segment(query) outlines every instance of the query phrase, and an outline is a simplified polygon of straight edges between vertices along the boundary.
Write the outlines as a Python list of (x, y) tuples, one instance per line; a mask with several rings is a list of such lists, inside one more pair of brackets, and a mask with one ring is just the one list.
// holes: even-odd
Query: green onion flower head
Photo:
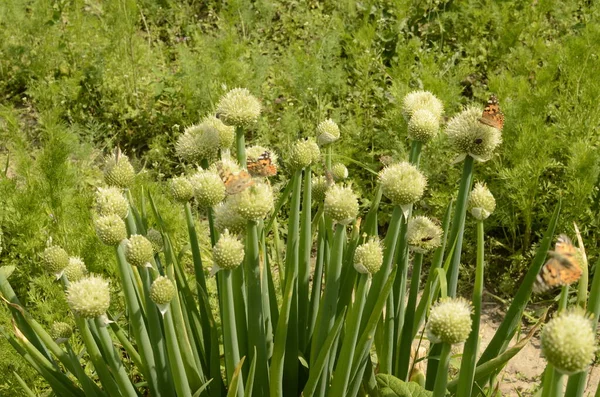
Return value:
[(217, 131), (219, 138), (219, 148), (222, 150), (230, 149), (233, 144), (235, 137), (235, 127), (226, 125), (219, 119), (213, 115), (209, 115), (202, 119), (201, 124), (206, 125), (213, 128)]
[(153, 302), (158, 305), (164, 305), (168, 304), (172, 300), (175, 295), (176, 291), (175, 287), (172, 281), (168, 278), (164, 276), (158, 276), (154, 281), (151, 286), (150, 291), (150, 297)]
[(448, 123), (446, 127), (449, 143), (458, 154), (457, 161), (460, 161), (468, 155), (480, 162), (490, 160), (496, 149), (502, 142), (501, 132), (496, 128), (486, 125), (479, 121), (482, 111), (477, 107), (468, 107), (467, 109), (452, 118)]
[(225, 186), (219, 175), (213, 171), (200, 169), (193, 175), (189, 179), (193, 188), (194, 195), (201, 208), (210, 208), (221, 202), (225, 197)]
[(162, 236), (162, 234), (157, 230), (153, 228), (151, 228), (147, 230), (146, 238), (151, 242), (154, 253), (157, 253), (163, 251), (164, 247), (164, 242)]
[(346, 187), (334, 185), (327, 191), (324, 202), (324, 213), (328, 216), (335, 222), (343, 224), (348, 224), (354, 220), (358, 214), (359, 206), (357, 197), (350, 187)]
[(73, 313), (84, 318), (89, 319), (95, 318), (104, 315), (108, 309), (110, 304), (110, 293), (107, 281), (98, 276), (91, 275), (78, 281), (71, 283), (67, 289), (67, 301)]
[(192, 125), (186, 128), (184, 132), (178, 139), (175, 145), (176, 154), (184, 161), (193, 163), (205, 159), (211, 159), (216, 156), (218, 150), (221, 146), (221, 138), (217, 129), (209, 123), (201, 123), (196, 125)]
[(315, 202), (321, 202), (324, 200), (326, 193), (330, 186), (329, 182), (328, 182), (326, 177), (321, 175), (322, 176), (313, 177), (311, 182), (312, 196), (312, 200)]
[(118, 215), (120, 218), (124, 219), (128, 216), (129, 206), (127, 200), (119, 188), (113, 187), (108, 187), (106, 188), (98, 188), (96, 195), (96, 210), (97, 214), (102, 216), (114, 214)]
[(415, 252), (424, 253), (440, 246), (441, 244), (441, 237), (443, 233), (442, 229), (426, 216), (416, 216), (409, 220), (407, 228), (407, 240), (409, 245)]
[(258, 99), (252, 95), (246, 88), (234, 88), (228, 92), (222, 97), (217, 106), (217, 113), (218, 117), (226, 125), (238, 127), (247, 127), (256, 123), (261, 112), (261, 105)]
[(244, 258), (244, 247), (240, 240), (234, 236), (230, 235), (228, 230), (226, 230), (220, 237), (218, 241), (213, 248), (213, 253), (214, 267), (210, 274), (213, 274), (220, 269), (225, 269), (230, 270), (239, 266)]
[(390, 199), (393, 205), (406, 206), (414, 203), (422, 197), (427, 184), (425, 176), (413, 165), (407, 162), (403, 162), (387, 166), (379, 172), (379, 178), (382, 188), (383, 195)]
[(104, 175), (105, 182), (110, 186), (121, 188), (129, 188), (133, 182), (135, 177), (135, 172), (127, 156), (118, 151), (118, 154), (114, 154), (108, 158), (105, 164)]
[(413, 114), (408, 123), (408, 134), (409, 138), (415, 141), (426, 143), (436, 137), (440, 128), (440, 122), (438, 117), (428, 109), (418, 109)]
[(581, 310), (570, 310), (563, 312), (548, 322), (542, 331), (541, 338), (541, 345), (542, 351), (547, 360), (551, 364), (559, 371), (565, 374), (570, 375), (585, 370), (593, 360), (597, 348), (595, 342), (595, 333), (593, 330), (591, 320)]
[(50, 246), (43, 251), (42, 258), (42, 262), (47, 271), (57, 276), (57, 279), (61, 277), (65, 268), (69, 265), (69, 257), (66, 251), (62, 248), (58, 246)]
[(151, 242), (145, 237), (141, 235), (132, 235), (125, 241), (124, 250), (126, 259), (131, 265), (141, 267), (150, 267), (149, 263), (154, 255), (154, 249)]
[(175, 201), (182, 203), (186, 203), (193, 197), (194, 193), (194, 189), (192, 184), (189, 179), (183, 176), (172, 178), (169, 182), (171, 195)]
[(440, 120), (443, 114), (444, 109), (443, 104), (435, 95), (428, 91), (413, 91), (404, 97), (402, 105), (402, 113), (407, 120), (410, 120), (418, 110), (427, 110), (433, 114), (437, 120)]
[(83, 261), (80, 257), (70, 257), (68, 266), (64, 270), (64, 274), (70, 282), (78, 281), (87, 275), (87, 269)]
[(242, 218), (248, 221), (258, 221), (265, 218), (269, 212), (273, 211), (274, 203), (273, 193), (269, 184), (258, 182), (247, 188), (241, 192), (231, 197), (233, 207)]
[(113, 215), (100, 216), (95, 221), (95, 227), (97, 236), (103, 244), (111, 246), (117, 246), (122, 240), (127, 238), (127, 232), (125, 223), (117, 214), (111, 214)]
[(432, 307), (426, 329), (429, 340), (433, 343), (443, 343), (454, 344), (464, 342), (468, 337), (471, 331), (472, 326), (471, 311), (471, 306), (469, 302), (462, 298), (448, 298), (440, 300), (437, 304)]
[(484, 183), (478, 182), (470, 193), (468, 201), (468, 208), (472, 215), (478, 220), (485, 220), (492, 214), (495, 209), (496, 205), (495, 199), (492, 194)]
[(332, 143), (336, 141), (340, 138), (340, 130), (337, 124), (331, 119), (327, 119), (319, 124), (317, 127), (317, 138), (319, 145), (327, 145)]
[(340, 163), (337, 163), (332, 166), (331, 171), (333, 178), (336, 182), (341, 181), (347, 178), (348, 178), (348, 170), (344, 164)]
[(290, 166), (294, 169), (301, 169), (306, 167), (316, 162), (320, 157), (320, 150), (314, 141), (310, 139), (300, 139), (294, 143), (290, 151), (289, 156), (289, 162)]
[(382, 265), (383, 261), (383, 252), (381, 244), (378, 239), (372, 238), (367, 242), (358, 246), (355, 251), (354, 258), (354, 267), (360, 274), (373, 274), (378, 272)]
[(54, 322), (51, 327), (50, 332), (50, 336), (59, 344), (63, 343), (69, 340), (73, 333), (72, 327), (68, 324), (64, 322)]
[(227, 229), (234, 234), (240, 234), (245, 232), (247, 221), (237, 212), (235, 199), (229, 198), (222, 203), (217, 205), (214, 209), (214, 220), (216, 229), (222, 233)]

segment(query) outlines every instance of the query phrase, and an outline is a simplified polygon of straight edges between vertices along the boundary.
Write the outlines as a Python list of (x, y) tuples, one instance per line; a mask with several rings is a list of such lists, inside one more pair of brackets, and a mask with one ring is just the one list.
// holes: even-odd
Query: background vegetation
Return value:
[[(359, 192), (371, 190), (376, 180), (355, 160), (377, 171), (382, 154), (405, 160), (407, 154), (406, 127), (397, 103), (409, 90), (428, 89), (444, 101), (447, 115), (453, 115), (469, 102), (484, 103), (491, 91), (499, 96), (506, 119), (500, 156), (476, 167), (475, 179), (485, 180), (501, 206), (486, 224), (490, 260), (487, 288), (509, 298), (530, 263), (533, 249), (559, 196), (563, 198), (563, 213), (558, 230), (572, 234), (572, 221), (580, 225), (591, 264), (598, 255), (598, 194), (600, 122), (599, 4), (589, 1), (374, 1), (231, 1), (35, 0), (3, 2), (0, 6), (0, 243), (0, 264), (18, 266), (10, 281), (41, 323), (50, 323), (67, 312), (59, 286), (42, 274), (37, 257), (51, 234), (70, 252), (79, 252), (90, 269), (104, 272), (113, 254), (97, 242), (90, 221), (91, 187), (101, 178), (96, 168), (104, 152), (118, 144), (137, 159), (137, 169), (148, 175), (138, 183), (154, 190), (162, 187), (149, 181), (181, 173), (181, 166), (173, 154), (173, 143), (184, 128), (212, 110), (217, 99), (230, 87), (245, 86), (261, 99), (265, 113), (252, 139), (284, 154), (296, 137), (313, 135), (316, 123), (330, 116), (342, 126), (342, 141), (337, 146)], [(420, 205), (428, 215), (440, 218), (450, 195), (456, 190), (460, 172), (442, 138), (427, 146), (421, 167), (429, 178), (431, 189)], [(32, 385), (36, 376), (1, 339), (0, 374), (16, 369)], [(469, 288), (474, 261), (474, 234), (465, 244), (463, 288)], [(14, 379), (4, 377), (0, 393), (15, 393)], [(6, 309), (2, 305), (0, 326), (10, 327)]]

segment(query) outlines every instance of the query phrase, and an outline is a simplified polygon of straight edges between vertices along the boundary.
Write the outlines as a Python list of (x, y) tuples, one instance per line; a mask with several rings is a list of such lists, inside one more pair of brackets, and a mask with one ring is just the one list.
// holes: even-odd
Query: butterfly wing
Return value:
[(229, 195), (233, 195), (239, 193), (243, 191), (254, 184), (254, 181), (251, 176), (247, 171), (243, 170), (235, 174), (231, 174), (228, 179), (224, 182), (226, 189), (226, 193)]
[(537, 277), (534, 286), (534, 292), (539, 293), (543, 292), (558, 286), (570, 285), (578, 281), (582, 273), (581, 266), (579, 262), (577, 250), (569, 238), (565, 235), (561, 234), (558, 239), (554, 251), (550, 251), (550, 259), (545, 263)]
[(252, 176), (267, 177), (276, 175), (277, 171), (277, 167), (273, 164), (271, 159), (270, 152), (266, 151), (256, 159), (247, 159), (247, 168), (249, 172)]
[(498, 98), (492, 94), (487, 102), (481, 117), (479, 118), (479, 122), (486, 125), (490, 126), (499, 130), (503, 130), (504, 120), (504, 115), (500, 109)]

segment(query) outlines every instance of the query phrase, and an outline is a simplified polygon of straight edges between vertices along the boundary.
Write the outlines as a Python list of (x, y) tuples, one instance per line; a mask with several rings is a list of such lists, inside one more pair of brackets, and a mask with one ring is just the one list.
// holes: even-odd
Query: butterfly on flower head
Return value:
[(578, 258), (579, 254), (577, 249), (566, 235), (561, 234), (558, 238), (554, 251), (549, 251), (550, 258), (543, 266), (541, 271), (537, 276), (533, 289), (537, 293), (541, 293), (557, 286), (561, 286), (570, 285), (578, 281), (581, 276), (582, 272), (581, 266)]
[(479, 121), (483, 124), (487, 125), (502, 131), (504, 124), (504, 115), (500, 109), (498, 98), (493, 94), (492, 94), (488, 100), (481, 117), (480, 116)]
[(235, 173), (228, 167), (224, 167), (222, 163), (217, 164), (218, 173), (222, 180), (224, 184), (228, 195), (233, 195), (239, 193), (243, 191), (254, 184), (254, 181), (251, 176), (247, 171), (243, 170)]
[(247, 160), (247, 168), (249, 173), (253, 176), (264, 177), (268, 177), (276, 175), (277, 171), (277, 167), (273, 163), (270, 152), (265, 150), (257, 159), (249, 158)]

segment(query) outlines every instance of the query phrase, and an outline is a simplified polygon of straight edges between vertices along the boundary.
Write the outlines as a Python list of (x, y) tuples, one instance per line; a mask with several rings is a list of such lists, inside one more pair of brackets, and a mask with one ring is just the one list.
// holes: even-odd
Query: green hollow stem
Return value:
[(179, 345), (174, 323), (173, 318), (172, 304), (163, 317), (168, 356), (176, 391), (178, 396), (190, 397), (192, 396), (182, 356), (180, 351), (186, 348), (184, 345)]
[(267, 354), (265, 328), (262, 297), (262, 279), (259, 258), (259, 243), (257, 227), (257, 223), (253, 221), (249, 221), (247, 225), (245, 258), (244, 267), (247, 291), (248, 329), (248, 343), (249, 361), (256, 361), (256, 372), (254, 382), (254, 391), (259, 395), (269, 395), (269, 384), (267, 362)]
[(312, 179), (311, 167), (309, 166), (304, 170), (303, 190), (300, 232), (298, 274), (298, 320), (299, 340), (299, 350), (304, 352), (308, 342), (307, 331), (307, 327), (309, 311), (309, 288), (311, 251), (312, 243), (311, 214), (312, 201), (311, 188), (311, 177)]
[(447, 343), (442, 343), (441, 354), (440, 353), (439, 365), (432, 397), (446, 397), (446, 391), (451, 350), (451, 345)]
[(312, 338), (316, 322), (318, 311), (321, 294), (326, 241), (325, 222), (323, 213), (321, 212), (319, 216), (317, 238), (317, 255), (313, 277), (308, 320), (306, 335), (307, 341)]
[(456, 239), (452, 259), (448, 273), (448, 296), (455, 297), (456, 295), (462, 246), (468, 197), (473, 175), (473, 164), (474, 160), (471, 156), (467, 156), (464, 161), (463, 169), (456, 204), (454, 216), (452, 223), (452, 228), (449, 241), (452, 245)]
[[(600, 314), (600, 271), (596, 271), (592, 280), (589, 298), (588, 312), (592, 315), (591, 321), (594, 333), (596, 331)], [(579, 397), (583, 396), (587, 381), (589, 370), (585, 370), (570, 376), (569, 377), (566, 390), (565, 395), (570, 396)], [(595, 269), (600, 269), (600, 258), (595, 265)], [(598, 389), (600, 392), (600, 384)]]
[(117, 268), (120, 276), (127, 307), (129, 311), (129, 316), (134, 337), (138, 345), (139, 352), (142, 360), (146, 365), (139, 369), (144, 373), (152, 394), (156, 396), (161, 396), (163, 395), (158, 386), (157, 380), (156, 365), (151, 344), (137, 296), (134, 287), (130, 269), (125, 257), (122, 245), (115, 247), (118, 265)]
[[(335, 232), (332, 247), (332, 252), (328, 270), (325, 281), (325, 287), (318, 314), (311, 347), (311, 360), (317, 360), (318, 352), (332, 328), (335, 321), (338, 295), (340, 286), (340, 282), (343, 253), (342, 251), (346, 235), (345, 230), (345, 225), (337, 223), (335, 227)], [(320, 391), (324, 387), (329, 375), (326, 366), (322, 373)]]
[(185, 216), (193, 259), (196, 280), (200, 288), (201, 288), (205, 291), (207, 290), (200, 251), (197, 234), (191, 209), (190, 203), (189, 202), (184, 205)]
[(236, 138), (235, 140), (237, 156), (237, 161), (241, 167), (246, 168), (247, 161), (245, 145), (245, 135), (243, 127), (238, 126), (236, 129)]
[(123, 396), (134, 397), (138, 396), (130, 380), (119, 356), (114, 347), (113, 342), (106, 328), (106, 326), (98, 316), (95, 320), (96, 327), (98, 331), (100, 343), (103, 345), (103, 350), (107, 353), (103, 357), (108, 364)]
[[(222, 328), (223, 336), (223, 343), (225, 359), (225, 365), (227, 380), (226, 384), (230, 384), (233, 378), (236, 366), (240, 359), (235, 311), (235, 307), (233, 299), (232, 271), (224, 269), (220, 271), (222, 275), (221, 279), (222, 283), (221, 287), (223, 304)], [(242, 397), (242, 388), (238, 388), (238, 395)]]
[(406, 307), (404, 323), (401, 334), (398, 352), (396, 355), (396, 377), (402, 380), (406, 380), (409, 375), (409, 371), (410, 352), (413, 338), (412, 331), (414, 327), (415, 315), (417, 301), (420, 283), (421, 271), (423, 260), (423, 253), (415, 253), (413, 261), (413, 268), (411, 278), (409, 297)]
[(465, 344), (460, 368), (458, 385), (456, 397), (470, 397), (472, 392), (479, 344), (479, 332), (482, 308), (482, 298), (484, 283), (484, 227), (483, 220), (477, 220), (477, 255), (476, 270), (472, 302), (473, 306), (472, 322), (472, 330)]
[(355, 294), (356, 298), (348, 314), (346, 321), (346, 332), (344, 336), (337, 366), (333, 375), (333, 381), (329, 394), (333, 396), (343, 396), (347, 395), (348, 386), (351, 373), (350, 368), (352, 364), (359, 332), (359, 325), (363, 312), (366, 295), (370, 282), (370, 275), (364, 274), (360, 276)]

